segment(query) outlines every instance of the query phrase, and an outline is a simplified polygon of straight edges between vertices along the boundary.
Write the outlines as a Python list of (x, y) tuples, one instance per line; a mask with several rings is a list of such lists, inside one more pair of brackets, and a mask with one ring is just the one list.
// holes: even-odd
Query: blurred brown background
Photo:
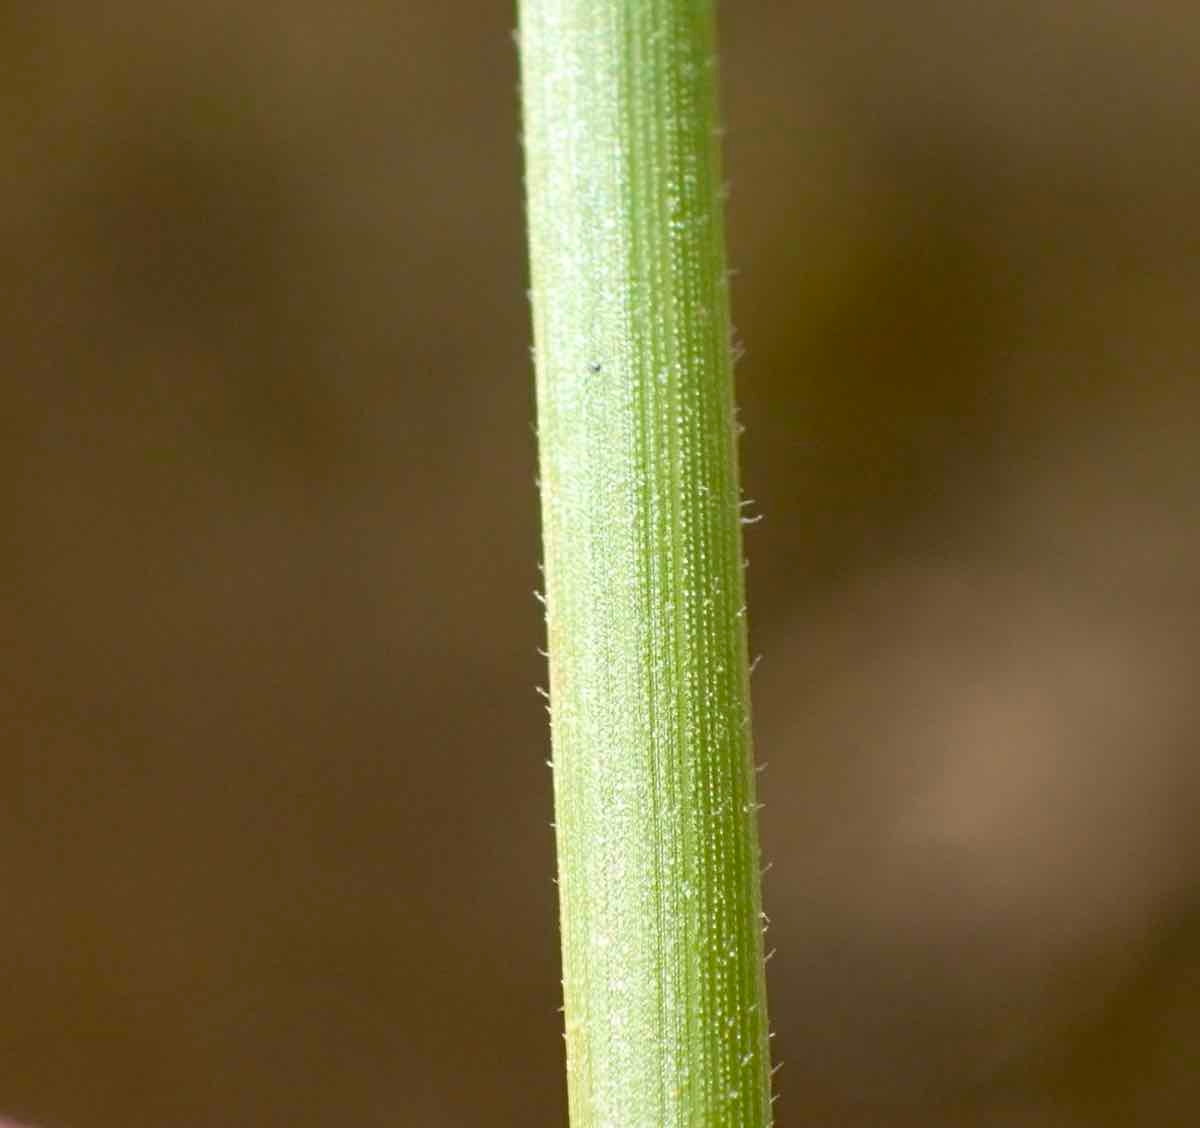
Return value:
[[(229, 1125), (562, 1125), (564, 1118), (547, 737), (538, 697), (537, 516), (511, 5), (488, 3), (0, 2), (0, 1111), (47, 1128), (214, 1128)], [(1125, 0), (788, 4), (725, 3), (723, 67), (736, 321), (749, 351), (739, 370), (747, 490), (769, 519), (749, 537), (759, 753), (767, 762), (764, 822), (781, 1126), (1180, 1126), (1200, 1122), (1200, 902), (1196, 775), (1200, 440), (1200, 15), (1192, 2)]]

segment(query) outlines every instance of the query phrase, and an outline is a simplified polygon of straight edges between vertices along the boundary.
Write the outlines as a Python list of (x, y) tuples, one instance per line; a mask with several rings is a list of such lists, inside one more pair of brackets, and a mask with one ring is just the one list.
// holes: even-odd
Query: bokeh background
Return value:
[[(9, 0), (0, 13), (0, 1112), (48, 1128), (563, 1125), (564, 1113), (547, 737), (539, 698), (538, 526), (511, 4)], [(768, 520), (748, 532), (757, 729), (763, 776), (780, 1126), (1067, 1128), (1200, 1123), (1200, 854), (1196, 670), (1200, 654), (1200, 11), (1186, 0), (740, 2), (723, 5), (723, 91), (747, 488)]]

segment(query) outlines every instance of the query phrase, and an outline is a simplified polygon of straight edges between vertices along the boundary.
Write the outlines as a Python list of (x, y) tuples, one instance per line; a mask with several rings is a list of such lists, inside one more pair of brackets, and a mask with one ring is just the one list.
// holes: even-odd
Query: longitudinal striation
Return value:
[(750, 740), (744, 592), (725, 255), (716, 133), (713, 12), (706, 0), (521, 0), (520, 26), (542, 497), (569, 1099), (573, 1128), (662, 1128), (699, 1125), (762, 1128), (771, 1120), (754, 775)]

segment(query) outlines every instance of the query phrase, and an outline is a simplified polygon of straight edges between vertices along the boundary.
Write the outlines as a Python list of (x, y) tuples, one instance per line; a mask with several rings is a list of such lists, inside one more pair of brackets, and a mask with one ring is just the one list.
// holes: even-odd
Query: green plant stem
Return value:
[(569, 1100), (573, 1128), (760, 1127), (771, 1122), (754, 775), (750, 742), (743, 571), (727, 289), (715, 107), (714, 19), (711, 0), (520, 0), (520, 26), (544, 539)]

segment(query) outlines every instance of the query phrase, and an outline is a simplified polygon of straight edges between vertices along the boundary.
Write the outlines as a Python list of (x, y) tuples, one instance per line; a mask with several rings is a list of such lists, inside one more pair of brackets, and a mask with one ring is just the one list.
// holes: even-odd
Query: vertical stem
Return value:
[(744, 590), (720, 174), (716, 135), (713, 0), (519, 0), (544, 539), (569, 1098), (572, 1128), (762, 1127), (771, 1121), (754, 776), (750, 744)]

